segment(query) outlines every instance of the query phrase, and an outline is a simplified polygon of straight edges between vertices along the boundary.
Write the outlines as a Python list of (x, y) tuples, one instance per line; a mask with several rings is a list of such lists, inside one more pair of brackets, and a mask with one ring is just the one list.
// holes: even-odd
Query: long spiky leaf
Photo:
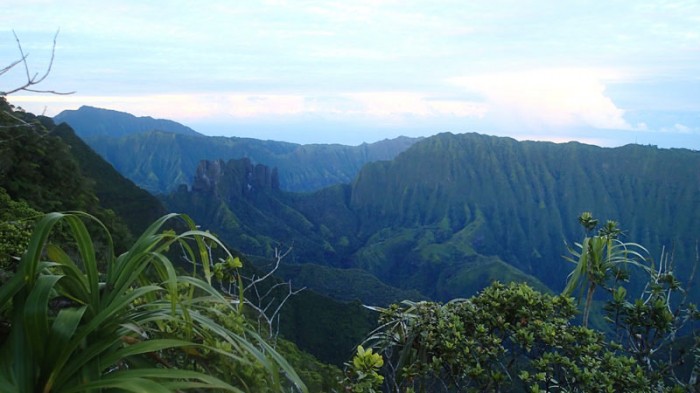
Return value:
[(85, 225), (78, 215), (67, 215), (63, 218), (69, 224), (78, 249), (87, 278), (88, 288), (89, 288), (90, 300), (89, 304), (95, 306), (99, 304), (99, 274), (96, 266), (98, 266), (92, 239)]

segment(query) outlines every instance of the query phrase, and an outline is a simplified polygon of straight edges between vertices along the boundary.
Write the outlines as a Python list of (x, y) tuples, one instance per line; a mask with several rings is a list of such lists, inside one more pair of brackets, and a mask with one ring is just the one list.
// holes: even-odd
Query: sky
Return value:
[[(700, 150), (700, 1), (634, 1), (470, 0), (393, 1), (389, 0), (149, 1), (4, 0), (0, 17), (0, 69), (20, 58), (14, 30), (27, 57), (30, 74), (43, 73), (49, 63), (54, 35), (59, 30), (51, 74), (36, 88), (76, 93), (69, 95), (17, 93), (9, 97), (10, 102), (32, 112), (54, 116), (63, 110), (88, 105), (181, 122), (204, 134), (249, 137), (305, 143), (338, 143), (354, 145), (400, 136), (427, 136), (442, 132), (472, 132), (511, 137), (521, 140), (576, 141), (604, 146), (618, 146), (633, 143)], [(6, 91), (27, 79), (24, 68), (18, 66), (0, 76), (0, 91)]]

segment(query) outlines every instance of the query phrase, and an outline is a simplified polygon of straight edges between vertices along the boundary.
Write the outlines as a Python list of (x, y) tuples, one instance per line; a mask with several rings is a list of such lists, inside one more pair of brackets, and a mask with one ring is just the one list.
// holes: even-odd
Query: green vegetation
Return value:
[[(290, 255), (278, 256), (278, 260), (267, 266), (258, 261), (258, 265), (249, 262), (250, 258), (240, 256), (243, 268), (231, 270), (221, 263), (214, 264), (214, 269), (220, 289), (225, 293), (244, 298), (246, 306), (256, 311), (249, 316), (255, 321), (256, 328), (260, 335), (271, 341), (276, 342), (279, 348), (281, 342), (290, 341), (301, 350), (311, 355), (320, 361), (332, 365), (331, 369), (338, 371), (360, 341), (376, 327), (376, 315), (357, 301), (342, 302), (327, 297), (310, 288), (304, 288), (295, 280), (284, 281), (277, 276), (283, 262)], [(314, 370), (325, 370), (312, 362), (302, 362), (297, 369), (303, 379), (309, 372), (317, 374), (315, 378), (329, 379), (329, 375), (318, 375)], [(242, 296), (238, 294), (237, 274), (241, 274), (244, 291)], [(282, 352), (285, 356), (289, 355), (294, 358), (310, 356), (302, 354)]]
[[(546, 288), (540, 281), (495, 257), (487, 257), (477, 254), (469, 244), (484, 217), (477, 211), (475, 221), (453, 233), (447, 218), (440, 225), (411, 228), (382, 228), (367, 239), (360, 238), (352, 229), (360, 225), (357, 214), (349, 206), (351, 189), (346, 186), (335, 186), (310, 194), (286, 193), (265, 184), (274, 184), (273, 180), (262, 180), (255, 177), (255, 172), (272, 173), (267, 169), (243, 159), (226, 162), (218, 161), (200, 164), (191, 191), (183, 188), (163, 199), (170, 210), (185, 211), (198, 221), (204, 223), (228, 243), (235, 244), (244, 252), (262, 259), (272, 256), (275, 249), (293, 244), (290, 264), (309, 263), (329, 265), (342, 270), (308, 266), (287, 266), (280, 271), (288, 277), (301, 278), (300, 284), (313, 288), (342, 300), (360, 299), (366, 303), (380, 305), (399, 300), (386, 298), (399, 295), (416, 300), (425, 297), (445, 299), (469, 295), (486, 286), (493, 280), (524, 280), (539, 288)], [(376, 276), (386, 283), (380, 283), (373, 279), (356, 281), (359, 270), (351, 267), (359, 268)], [(327, 288), (331, 280), (336, 280), (348, 291), (335, 295)], [(313, 279), (303, 275), (302, 271), (312, 271), (320, 276)], [(400, 286), (403, 290), (391, 286)]]
[[(499, 391), (691, 391), (698, 389), (700, 346), (693, 265), (700, 236), (693, 212), (698, 203), (697, 152), (634, 146), (608, 150), (579, 144), (520, 143), (505, 138), (444, 134), (419, 142), (393, 160), (365, 166), (353, 183), (304, 194), (281, 192), (278, 172), (249, 159), (201, 163), (191, 189), (184, 187), (164, 199), (170, 208), (191, 213), (194, 220), (222, 237), (199, 230), (187, 216), (153, 217), (163, 211), (155, 200), (116, 173), (65, 126), (11, 107), (3, 98), (0, 117), (0, 391), (170, 391), (212, 389), (228, 391)], [(611, 220), (595, 233), (598, 223), (589, 212), (581, 216), (583, 240), (569, 248), (568, 264), (561, 261), (563, 239), (580, 238), (573, 216), (591, 209), (617, 218), (630, 228), (625, 233)], [(289, 244), (294, 246), (277, 272), (298, 286), (273, 277), (257, 282), (267, 260)], [(254, 264), (223, 246), (226, 241), (253, 255)], [(197, 136), (152, 132), (147, 135), (183, 141)], [(662, 245), (674, 246), (655, 261), (646, 250), (663, 250)], [(379, 305), (379, 327), (375, 313), (354, 299)], [(282, 156), (289, 146), (266, 146)], [(346, 301), (337, 302), (299, 284)], [(580, 319), (574, 294), (584, 310)], [(408, 296), (413, 300), (384, 307)], [(624, 238), (639, 239), (643, 247)], [(74, 212), (42, 214), (54, 210)]]
[(297, 373), (307, 388), (309, 392), (340, 392), (342, 373), (338, 367), (321, 362), (315, 357), (299, 349), (293, 342), (283, 339), (278, 339), (276, 343), (275, 348), (284, 358)]
[[(128, 250), (135, 244), (131, 233), (141, 233), (153, 223), (163, 209), (157, 200), (125, 179), (81, 141), (65, 123), (56, 127), (50, 119), (31, 115), (11, 106), (3, 99), (0, 128), (0, 246), (0, 282), (4, 286), (15, 275), (20, 258), (26, 249), (36, 220), (51, 208), (66, 210), (87, 210), (98, 216), (107, 218), (105, 226), (113, 230), (110, 237), (102, 226), (92, 219), (85, 222), (97, 256), (113, 254), (110, 245), (114, 241), (117, 254)], [(164, 366), (162, 361), (174, 367), (190, 369), (196, 366), (207, 373), (214, 373), (223, 381), (248, 391), (264, 391), (278, 386), (270, 378), (277, 378), (283, 388), (290, 385), (254, 357), (234, 353), (236, 359), (200, 347), (195, 351), (173, 349), (142, 355), (158, 367)], [(258, 342), (256, 337), (245, 335), (259, 345), (258, 352), (268, 353), (267, 347), (274, 347), (298, 370), (300, 379), (313, 391), (330, 391), (337, 383), (341, 372), (335, 367), (322, 363), (282, 338)], [(349, 351), (373, 327), (374, 319), (358, 305), (341, 305), (326, 299), (325, 309), (337, 308), (336, 315), (364, 315), (365, 326), (349, 324), (337, 342)], [(253, 310), (245, 309), (244, 314), (233, 313), (220, 305), (202, 311), (204, 317), (239, 334), (258, 331)], [(51, 246), (64, 247), (79, 267), (82, 263), (70, 227), (60, 219), (48, 239)], [(285, 310), (286, 327), (294, 328), (291, 317), (297, 309), (313, 309), (317, 303), (305, 293), (294, 299)], [(56, 305), (69, 307), (75, 304), (52, 290), (48, 318), (52, 320), (60, 310)], [(149, 330), (150, 338), (172, 339), (176, 331), (184, 326), (159, 323), (158, 329), (164, 328), (168, 332), (161, 337), (155, 334), (157, 329)], [(171, 259), (175, 268), (192, 269), (175, 250), (180, 248), (172, 248), (165, 255)], [(0, 319), (0, 336), (4, 343), (12, 326), (10, 315), (4, 314)], [(109, 258), (97, 257), (96, 261), (103, 280)], [(209, 343), (220, 349), (229, 349), (230, 343), (218, 339)], [(186, 231), (186, 225), (168, 220), (165, 225)], [(311, 321), (306, 325), (309, 335), (318, 335), (326, 332), (314, 330)], [(178, 292), (185, 297), (188, 293), (183, 285), (179, 285)], [(129, 361), (148, 364), (136, 356), (130, 356)], [(163, 285), (150, 273), (147, 279), (154, 279), (154, 285)], [(332, 353), (338, 358), (344, 353), (336, 350)], [(10, 367), (4, 360), (12, 357), (4, 355), (2, 365)], [(229, 375), (239, 379), (231, 382)], [(67, 278), (58, 278), (59, 282), (65, 282)], [(4, 187), (14, 190), (11, 195)], [(344, 359), (334, 360), (340, 365)]]
[(376, 327), (376, 315), (359, 302), (343, 303), (321, 295), (309, 290), (305, 290), (294, 296), (285, 304), (280, 316), (279, 330), (282, 337), (295, 343), (304, 351), (310, 353), (323, 362), (337, 366), (341, 366), (352, 354), (354, 347), (371, 331)]
[[(633, 243), (623, 243), (617, 239), (622, 232), (618, 227), (618, 222), (608, 221), (596, 237), (585, 236), (582, 243), (576, 243), (576, 249), (570, 249), (571, 256), (565, 259), (577, 265), (570, 275), (564, 294), (570, 296), (577, 286), (586, 287), (586, 294), (583, 315), (583, 326), (587, 327), (594, 294), (597, 287), (610, 291), (613, 289), (608, 286), (610, 280), (618, 281), (629, 278), (628, 265), (633, 265), (642, 269), (651, 269), (644, 264), (648, 252), (641, 245)], [(583, 225), (587, 233), (593, 231), (597, 225), (597, 220), (595, 220), (590, 212), (584, 212), (579, 218), (579, 222)]]
[[(398, 234), (372, 243), (388, 244), (395, 238), (406, 238), (403, 229), (416, 232), (401, 248), (404, 252), (387, 254), (373, 263), (380, 266), (405, 265), (407, 270), (431, 264), (416, 251), (423, 250), (427, 239), (449, 254), (453, 250), (460, 252), (449, 259), (458, 264), (469, 256), (467, 247), (461, 249), (450, 244), (450, 239), (469, 227), (460, 240), (476, 253), (487, 256), (494, 255), (524, 273), (535, 277), (554, 290), (564, 289), (562, 278), (570, 272), (570, 266), (561, 263), (562, 240), (577, 238), (582, 231), (572, 219), (583, 211), (593, 211), (627, 225), (622, 238), (631, 238), (651, 250), (661, 250), (662, 246), (673, 247), (678, 270), (690, 272), (695, 258), (695, 245), (700, 237), (696, 211), (700, 196), (697, 169), (700, 164), (700, 152), (680, 149), (660, 149), (650, 146), (631, 145), (618, 148), (603, 148), (575, 143), (519, 142), (511, 139), (474, 134), (440, 134), (421, 141), (391, 161), (366, 164), (352, 185), (349, 208), (356, 214), (359, 227), (355, 236), (369, 240), (362, 248), (370, 248), (373, 236), (388, 228)], [(700, 288), (691, 288), (691, 299), (700, 299)], [(389, 277), (378, 274), (379, 278), (390, 284), (397, 284)], [(362, 258), (353, 259), (353, 266), (367, 262)]]
[[(618, 241), (633, 238), (652, 251), (672, 246), (678, 271), (691, 271), (700, 230), (695, 218), (700, 194), (696, 168), (700, 165), (700, 152), (679, 149), (666, 150), (648, 146), (628, 146), (612, 149), (573, 143), (518, 142), (511, 139), (472, 134), (442, 134), (419, 141), (391, 161), (367, 163), (350, 185), (338, 185), (308, 194), (288, 193), (273, 189), (255, 189), (243, 194), (246, 178), (228, 169), (240, 166), (241, 160), (218, 164), (221, 172), (203, 170), (215, 164), (202, 164), (191, 189), (183, 188), (163, 199), (170, 209), (186, 212), (247, 254), (265, 257), (280, 244), (294, 246), (292, 263), (313, 263), (337, 268), (366, 270), (388, 286), (419, 291), (423, 296), (440, 301), (471, 296), (494, 281), (524, 281), (539, 289), (563, 290), (572, 266), (561, 262), (563, 240), (575, 238), (583, 232), (571, 218), (591, 209), (628, 225)], [(700, 286), (690, 288), (689, 298), (696, 302), (700, 295)], [(195, 186), (205, 178), (210, 186), (206, 191)], [(634, 284), (634, 291), (642, 291), (644, 284)]]
[[(71, 147), (58, 136), (50, 119), (36, 116), (14, 108), (2, 97), (0, 97), (0, 188), (4, 189), (11, 200), (22, 203), (39, 212), (81, 210), (96, 216), (110, 228), (115, 238), (115, 244), (120, 251), (125, 249), (133, 234), (123, 219), (101, 201), (96, 194), (96, 181), (85, 176), (80, 165), (73, 155)], [(139, 202), (152, 200), (151, 196), (137, 200)], [(125, 187), (123, 195), (128, 195), (129, 189)], [(160, 207), (159, 203), (155, 202), (155, 208)], [(109, 177), (99, 182), (109, 181)], [(150, 215), (154, 220), (156, 216)]]
[(420, 392), (461, 391), (497, 392), (526, 388), (533, 392), (543, 391), (552, 392), (645, 391), (650, 385), (640, 366), (631, 359), (615, 353), (606, 343), (602, 334), (570, 323), (577, 310), (572, 298), (541, 294), (525, 284), (504, 285), (495, 283), (468, 300), (456, 300), (442, 305), (430, 302), (406, 303), (381, 310), (381, 327), (369, 340), (390, 365), (384, 369), (389, 391), (397, 392), (412, 391)]
[(71, 155), (77, 162), (83, 175), (91, 179), (92, 187), (102, 206), (112, 210), (122, 218), (132, 233), (141, 233), (154, 221), (165, 214), (165, 210), (159, 200), (150, 194), (119, 174), (110, 164), (105, 161), (77, 136), (70, 127), (64, 124), (56, 126), (45, 118), (44, 124), (48, 124), (52, 134), (61, 138), (70, 148)]
[[(176, 215), (166, 216), (152, 224), (125, 253), (115, 257), (110, 244), (98, 253), (82, 218), (97, 221), (94, 217), (83, 214), (50, 213), (38, 222), (15, 275), (0, 290), (1, 313), (10, 322), (10, 332), (0, 340), (0, 353), (4, 359), (0, 368), (0, 387), (6, 392), (77, 392), (106, 389), (163, 392), (185, 389), (214, 388), (229, 391), (281, 391), (280, 370), (299, 390), (306, 391), (304, 385), (286, 361), (240, 319), (242, 308), (236, 308), (212, 286), (206, 242), (220, 243), (208, 233), (199, 231), (187, 217), (182, 217), (189, 230), (178, 235), (171, 231), (162, 231), (163, 225)], [(204, 279), (178, 273), (166, 254), (173, 247), (181, 248), (189, 260), (203, 267)], [(49, 242), (49, 235), (61, 221), (69, 227), (73, 242), (65, 246)]]
[(305, 287), (324, 295), (346, 302), (359, 301), (363, 304), (384, 306), (407, 299), (416, 300), (428, 300), (425, 296), (414, 290), (401, 290), (384, 284), (371, 274), (361, 269), (340, 269), (314, 264), (281, 264), (277, 275), (285, 280), (294, 282), (295, 286)]
[[(25, 202), (21, 201), (17, 202), (12, 200), (3, 188), (0, 188), (0, 273), (11, 272), (15, 270), (18, 258), (26, 249), (29, 243), (31, 232), (31, 223), (35, 218), (39, 217), (41, 213), (33, 209)], [(0, 283), (4, 283), (5, 277), (0, 277)]]
[(46, 128), (38, 117), (14, 108), (8, 104), (4, 97), (0, 97), (0, 170), (0, 184), (14, 200), (23, 199), (33, 207), (41, 211), (89, 209), (97, 204), (97, 199), (87, 179), (80, 175), (79, 166), (70, 153), (70, 148)]
[[(284, 340), (277, 341), (277, 350), (256, 332), (255, 311), (246, 306), (249, 302), (224, 297), (210, 282), (235, 284), (227, 293), (243, 293), (240, 259), (229, 252), (213, 235), (198, 230), (190, 219), (183, 217), (187, 229), (179, 235), (163, 226), (178, 215), (168, 215), (155, 222), (126, 252), (116, 257), (110, 245), (97, 251), (84, 220), (97, 221), (85, 213), (50, 213), (37, 222), (16, 274), (0, 289), (0, 313), (9, 329), (0, 339), (0, 353), (6, 361), (0, 367), (0, 387), (5, 391), (40, 391), (71, 392), (117, 388), (129, 391), (165, 391), (207, 388), (230, 391), (282, 391), (294, 387), (300, 390), (369, 392), (466, 391), (598, 392), (602, 391), (658, 392), (691, 390), (700, 369), (699, 311), (684, 300), (684, 291), (671, 272), (669, 260), (660, 261), (658, 269), (644, 269), (650, 283), (639, 298), (628, 300), (624, 285), (613, 290), (605, 308), (607, 321), (612, 324), (616, 341), (608, 341), (605, 334), (573, 323), (577, 308), (573, 298), (542, 293), (525, 284), (493, 284), (469, 299), (457, 299), (444, 304), (408, 301), (380, 309), (380, 325), (365, 342), (372, 347), (359, 346), (353, 359), (347, 363), (344, 379), (336, 368), (322, 364)], [(174, 250), (194, 265), (195, 275), (177, 273), (170, 256)], [(50, 234), (63, 221), (73, 241), (52, 243)], [(601, 288), (613, 289), (600, 280), (601, 276), (622, 284), (630, 275), (589, 274)], [(612, 245), (618, 226), (607, 223), (598, 235)], [(308, 315), (302, 319), (334, 329), (341, 314), (328, 321)], [(678, 337), (686, 333), (684, 352), (678, 352)], [(684, 361), (695, 365), (690, 368), (678, 368)], [(589, 270), (607, 265), (588, 263)], [(315, 330), (307, 324), (297, 330)], [(336, 340), (326, 332), (321, 337)]]
[(385, 378), (378, 373), (384, 363), (382, 356), (373, 352), (372, 348), (365, 350), (361, 345), (357, 347), (357, 354), (353, 357), (352, 362), (346, 364), (347, 368), (344, 382), (347, 386), (346, 391), (357, 393), (373, 393), (381, 391), (377, 389), (383, 382)]
[[(608, 221), (596, 236), (585, 236), (570, 260), (578, 264), (563, 295), (555, 296), (537, 291), (523, 283), (503, 284), (496, 282), (469, 299), (455, 299), (445, 304), (407, 301), (378, 309), (380, 325), (365, 341), (376, 350), (375, 355), (362, 349), (346, 367), (346, 382), (352, 391), (431, 392), (475, 391), (479, 392), (519, 391), (542, 392), (689, 392), (697, 390), (700, 371), (700, 314), (695, 305), (687, 301), (687, 294), (673, 272), (672, 264), (665, 256), (656, 266), (637, 252), (622, 246), (644, 250), (639, 245), (621, 243), (615, 239), (621, 232), (615, 222)], [(604, 313), (612, 335), (590, 329), (586, 325), (592, 294), (596, 287), (605, 289), (608, 296)], [(630, 298), (625, 287), (630, 277), (639, 278), (623, 269), (628, 263), (640, 269), (648, 283), (638, 297)], [(568, 295), (583, 280), (586, 289), (583, 326), (574, 323), (578, 310), (574, 299)], [(579, 219), (588, 234), (598, 225), (591, 213), (583, 213)]]

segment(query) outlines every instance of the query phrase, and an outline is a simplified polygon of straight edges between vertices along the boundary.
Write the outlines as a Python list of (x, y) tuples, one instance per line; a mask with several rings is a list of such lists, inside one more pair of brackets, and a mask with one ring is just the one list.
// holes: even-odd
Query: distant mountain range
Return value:
[(65, 122), (75, 129), (76, 133), (121, 173), (141, 187), (155, 194), (167, 194), (181, 184), (191, 184), (195, 169), (201, 160), (234, 159), (246, 157), (255, 162), (279, 168), (280, 188), (290, 191), (311, 191), (335, 184), (351, 182), (364, 164), (374, 161), (391, 159), (420, 139), (404, 137), (356, 146), (318, 144), (308, 145), (234, 137), (211, 137), (202, 135), (181, 124), (167, 120), (158, 120), (147, 117), (136, 117), (127, 113), (84, 106), (77, 110), (63, 111), (53, 119), (58, 123)]

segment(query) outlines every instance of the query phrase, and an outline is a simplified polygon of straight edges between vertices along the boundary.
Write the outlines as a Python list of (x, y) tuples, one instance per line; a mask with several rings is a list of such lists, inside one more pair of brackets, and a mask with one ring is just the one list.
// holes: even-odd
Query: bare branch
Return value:
[[(222, 291), (233, 298), (233, 303), (238, 304), (242, 302), (257, 313), (258, 331), (261, 335), (265, 330), (267, 337), (275, 341), (279, 332), (279, 325), (281, 310), (289, 299), (293, 296), (306, 289), (306, 287), (294, 289), (291, 282), (266, 283), (279, 268), (281, 261), (291, 252), (292, 248), (290, 246), (284, 253), (275, 248), (275, 255), (273, 265), (270, 270), (260, 276), (241, 277), (244, 295), (243, 299), (237, 298), (238, 290), (236, 280), (230, 280), (227, 285), (222, 281), (218, 282)], [(286, 286), (286, 291), (282, 288)]]
[(18, 49), (20, 53), (20, 59), (13, 62), (0, 70), (0, 76), (21, 63), (24, 67), (27, 81), (22, 85), (5, 92), (0, 91), (0, 96), (6, 96), (20, 91), (24, 91), (36, 93), (62, 95), (69, 95), (75, 92), (63, 92), (52, 90), (45, 90), (32, 88), (32, 86), (36, 85), (42, 82), (47, 78), (51, 71), (55, 57), (55, 53), (57, 38), (60, 30), (57, 30), (54, 36), (53, 41), (50, 60), (48, 66), (44, 72), (40, 77), (38, 72), (31, 75), (27, 59), (30, 54), (24, 52), (19, 38), (13, 29), (13, 34), (17, 43)]
[(19, 60), (17, 60), (5, 67), (1, 69), (0, 70), (0, 75), (2, 75), (7, 72), (27, 58), (25, 57), (23, 57)]
[(251, 283), (243, 289), (247, 290), (256, 284), (265, 280), (275, 273), (278, 269), (281, 262), (291, 251), (293, 247), (289, 247), (284, 253), (280, 253), (280, 251), (275, 247), (275, 265), (268, 273), (261, 277), (256, 278), (255, 276), (251, 277)]
[[(30, 74), (27, 61), (26, 60), (28, 56), (29, 55), (25, 55), (19, 39), (17, 36), (15, 31), (13, 29), (13, 34), (17, 43), (25, 70), (27, 79), (29, 81), (36, 78), (36, 73), (34, 77), (35, 78), (30, 78)], [(52, 52), (51, 63), (53, 60), (53, 54)], [(55, 36), (54, 38), (54, 47), (55, 45)], [(50, 70), (50, 65), (49, 68)]]
[[(218, 278), (219, 289), (225, 294), (231, 297), (231, 304), (245, 304), (257, 313), (258, 333), (262, 334), (265, 330), (268, 338), (275, 342), (279, 332), (279, 324), (281, 311), (288, 300), (293, 296), (305, 290), (306, 286), (295, 290), (290, 282), (265, 283), (279, 268), (281, 261), (292, 251), (291, 246), (284, 253), (275, 248), (275, 259), (272, 268), (261, 276), (244, 277), (240, 275), (240, 282), (237, 278), (239, 273), (231, 273), (228, 280)], [(213, 255), (211, 247), (207, 245), (209, 260), (200, 262), (191, 260), (183, 245), (181, 243), (182, 258), (196, 267), (201, 266), (203, 262), (214, 266)], [(239, 297), (239, 290), (242, 286), (243, 298)], [(286, 291), (282, 288), (286, 286)]]
[[(254, 291), (256, 292), (257, 304), (247, 297), (243, 299), (244, 303), (254, 309), (258, 314), (258, 320), (259, 324), (263, 319), (268, 332), (268, 337), (274, 339), (278, 337), (279, 327), (280, 313), (283, 307), (290, 298), (306, 289), (305, 286), (294, 291), (291, 281), (274, 284), (265, 295), (260, 296), (257, 290), (257, 286), (253, 286)], [(281, 300), (277, 301), (275, 296), (268, 300), (266, 299), (274, 289), (282, 286), (287, 286), (287, 292)], [(267, 311), (277, 302), (277, 306), (271, 314)], [(260, 325), (257, 329), (261, 329)]]
[(71, 95), (75, 93), (75, 91), (67, 92), (61, 92), (53, 90), (38, 90), (26, 88), (24, 88), (23, 91), (38, 93), (46, 94), (61, 95)]

